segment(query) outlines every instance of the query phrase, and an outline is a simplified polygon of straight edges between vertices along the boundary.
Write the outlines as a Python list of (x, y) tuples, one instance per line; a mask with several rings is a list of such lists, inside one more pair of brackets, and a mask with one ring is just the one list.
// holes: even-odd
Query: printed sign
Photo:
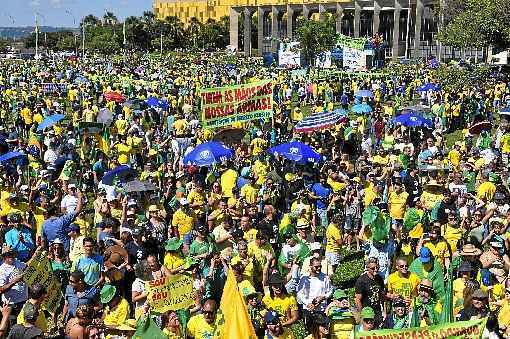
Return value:
[(157, 312), (162, 313), (171, 310), (185, 309), (194, 304), (195, 294), (193, 290), (193, 279), (191, 276), (183, 274), (179, 274), (146, 282), (146, 290), (148, 291), (148, 295), (147, 299), (152, 309)]
[(377, 330), (365, 332), (355, 332), (355, 339), (390, 339), (413, 338), (421, 338), (425, 339), (430, 338), (437, 338), (462, 339), (466, 338), (475, 339), (481, 339), (487, 319), (486, 318), (469, 321), (463, 321), (443, 324), (425, 327), (403, 329), (397, 330)]
[(271, 80), (265, 80), (248, 84), (234, 86), (202, 89), (200, 92), (202, 111), (201, 119), (204, 128), (216, 128), (233, 124), (239, 122), (244, 122), (257, 119), (263, 119), (272, 117), (273, 111), (273, 86)]
[(343, 50), (343, 66), (353, 70), (362, 68), (366, 67), (366, 57), (364, 51), (353, 48), (348, 47), (344, 47)]
[(46, 289), (47, 295), (42, 305), (42, 307), (52, 314), (54, 314), (59, 306), (62, 298), (61, 285), (52, 273), (50, 262), (45, 251), (37, 251), (33, 258), (28, 262), (23, 274), (23, 280), (29, 287), (36, 283), (41, 283)]

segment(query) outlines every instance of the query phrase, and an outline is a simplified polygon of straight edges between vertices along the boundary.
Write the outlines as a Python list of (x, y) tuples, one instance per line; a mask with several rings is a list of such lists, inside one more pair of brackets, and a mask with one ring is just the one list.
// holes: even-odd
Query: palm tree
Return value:
[(173, 42), (173, 48), (174, 48), (180, 45), (180, 43), (183, 39), (185, 34), (185, 30), (184, 25), (177, 16), (169, 16), (165, 18), (164, 23), (167, 26), (169, 34), (172, 38)]

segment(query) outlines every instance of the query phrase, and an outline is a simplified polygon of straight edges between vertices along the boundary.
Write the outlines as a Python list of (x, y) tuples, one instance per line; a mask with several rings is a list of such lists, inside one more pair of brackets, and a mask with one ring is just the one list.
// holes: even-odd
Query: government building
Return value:
[(379, 32), (384, 38), (384, 54), (386, 58), (419, 58), (434, 55), (440, 58), (469, 57), (476, 58), (475, 54), (482, 51), (468, 50), (459, 51), (440, 44), (437, 40), (437, 34), (440, 19), (436, 16), (438, 0), (342, 0), (333, 2), (325, 0), (312, 1), (300, 0), (200, 0), (194, 1), (182, 0), (155, 0), (154, 11), (157, 17), (176, 16), (186, 24), (193, 16), (205, 23), (208, 19), (218, 20), (227, 15), (230, 19), (230, 45), (238, 51), (248, 55), (261, 55), (265, 52), (276, 52), (279, 39), (293, 40), (299, 20), (323, 20), (328, 16), (333, 16), (337, 32), (347, 36), (358, 37), (370, 37)]

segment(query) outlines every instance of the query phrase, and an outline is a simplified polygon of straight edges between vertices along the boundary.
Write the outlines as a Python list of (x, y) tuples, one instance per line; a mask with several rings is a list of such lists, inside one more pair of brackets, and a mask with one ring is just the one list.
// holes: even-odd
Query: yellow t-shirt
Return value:
[(188, 194), (187, 199), (190, 204), (200, 204), (201, 207), (198, 207), (194, 208), (195, 213), (199, 214), (205, 212), (205, 209), (206, 197), (204, 193), (200, 193), (194, 190), (193, 190)]
[(173, 226), (178, 228), (178, 231), (181, 239), (183, 239), (184, 235), (190, 232), (192, 229), (195, 218), (194, 212), (190, 215), (185, 214), (181, 209), (178, 209), (174, 214), (172, 220), (172, 224)]
[(257, 155), (261, 154), (264, 150), (264, 146), (265, 148), (267, 144), (267, 141), (261, 138), (256, 138), (252, 140), (250, 144), (252, 147), (253, 148), (252, 155)]
[(477, 192), (477, 197), (480, 199), (484, 198), (484, 197), (489, 201), (493, 200), (496, 190), (496, 186), (491, 182), (487, 181), (479, 185)]
[(342, 234), (340, 228), (334, 223), (330, 223), (327, 228), (326, 231), (326, 237), (327, 241), (326, 246), (326, 252), (330, 252), (337, 253), (340, 251), (340, 245), (338, 245), (338, 240), (341, 240)]
[(436, 203), (443, 200), (444, 196), (441, 194), (435, 194), (431, 192), (425, 191), (421, 195), (420, 199), (425, 207), (426, 208), (430, 210)]
[(500, 309), (498, 313), (498, 321), (500, 326), (502, 325), (509, 329), (510, 325), (510, 303), (508, 300), (504, 300), (503, 305)]
[(233, 189), (235, 188), (237, 181), (238, 174), (235, 170), (231, 169), (227, 169), (226, 171), (222, 173), (220, 180), (221, 187), (225, 197), (233, 197)]
[(455, 150), (451, 150), (448, 155), (448, 159), (453, 167), (456, 168), (458, 168), (460, 163), (460, 154), (459, 152)]
[(436, 258), (444, 268), (445, 266), (445, 258), (449, 258), (450, 256), (449, 250), (446, 242), (442, 241), (440, 241), (436, 244), (435, 244), (431, 242), (425, 242), (424, 246), (430, 249), (432, 254), (433, 254), (434, 258)]
[(450, 247), (453, 253), (457, 250), (457, 242), (462, 238), (463, 230), (461, 227), (453, 227), (449, 225), (446, 225), (444, 233), (444, 237), (450, 246)]
[(402, 193), (398, 193), (394, 191), (393, 191), (389, 194), (390, 214), (391, 218), (399, 220), (403, 219), (405, 213), (407, 201), (409, 194), (405, 191), (400, 192)]
[(510, 153), (510, 134), (504, 134), (501, 138), (500, 142), (501, 152), (504, 153)]
[[(216, 333), (216, 323), (212, 325), (207, 322), (202, 314), (198, 314), (190, 318), (187, 325), (187, 333), (195, 339), (206, 339), (215, 338)], [(216, 317), (217, 321), (219, 317)]]
[[(43, 331), (43, 333), (47, 331), (48, 329), (48, 322), (46, 318), (45, 313), (41, 310), (39, 313), (35, 323), (36, 326)], [(17, 324), (23, 325), (25, 324), (24, 311), (24, 306), (17, 317)]]
[(180, 120), (176, 120), (172, 125), (172, 127), (175, 131), (177, 136), (179, 136), (183, 135), (188, 125), (187, 121), (184, 119), (178, 119)]
[(416, 291), (417, 287), (420, 283), (420, 278), (416, 274), (411, 272), (408, 277), (401, 277), (398, 272), (394, 272), (388, 276), (388, 283), (387, 281), (388, 288), (388, 292), (393, 294), (397, 294), (403, 298), (407, 298), (411, 299), (412, 297), (416, 296)]
[(257, 203), (258, 194), (258, 190), (252, 186), (248, 184), (246, 184), (241, 188), (240, 192), (240, 196), (244, 198), (245, 198), (246, 202), (250, 204), (254, 204)]
[(286, 295), (282, 297), (271, 297), (268, 293), (263, 297), (262, 302), (267, 309), (272, 309), (278, 313), (280, 317), (281, 322), (288, 322), (287, 315), (288, 310), (297, 311), (298, 309), (296, 298), (294, 296)]
[(104, 324), (108, 326), (119, 326), (125, 323), (128, 318), (129, 320), (129, 313), (130, 311), (129, 304), (126, 299), (122, 298), (119, 304), (114, 309), (110, 309), (107, 305), (103, 313), (105, 313)]

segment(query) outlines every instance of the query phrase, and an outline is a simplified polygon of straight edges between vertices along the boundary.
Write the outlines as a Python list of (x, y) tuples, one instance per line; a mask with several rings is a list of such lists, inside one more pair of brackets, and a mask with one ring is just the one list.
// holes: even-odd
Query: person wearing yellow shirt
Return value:
[(340, 253), (341, 247), (343, 243), (341, 225), (340, 226), (341, 217), (338, 215), (334, 215), (331, 222), (326, 229), (326, 239), (325, 256), (329, 263), (335, 268), (339, 264), (340, 258)]
[(180, 252), (183, 244), (183, 240), (178, 238), (172, 238), (167, 240), (165, 247), (166, 254), (165, 254), (163, 263), (166, 268), (171, 272), (169, 273), (175, 274), (179, 272), (182, 268), (185, 262)]
[(388, 205), (391, 218), (396, 221), (400, 224), (402, 222), (407, 206), (407, 202), (409, 195), (404, 189), (403, 184), (398, 179), (393, 185), (393, 189), (390, 191), (388, 199)]
[(426, 209), (431, 210), (436, 203), (441, 201), (444, 199), (443, 190), (443, 185), (438, 184), (436, 180), (432, 179), (424, 186), (424, 190), (420, 197), (420, 200)]
[(292, 295), (287, 294), (284, 286), (285, 280), (279, 273), (272, 273), (267, 280), (267, 285), (264, 286), (265, 294), (262, 299), (262, 303), (266, 309), (270, 309), (275, 311), (281, 319), (283, 326), (289, 326), (295, 323), (298, 319), (299, 315), (297, 302), (296, 298)]
[(48, 329), (48, 322), (46, 318), (45, 313), (40, 309), (41, 305), (47, 294), (47, 290), (41, 283), (36, 283), (29, 288), (29, 298), (21, 310), (17, 317), (17, 324), (24, 325), (26, 324), (25, 311), (27, 304), (30, 304), (39, 309), (35, 324), (44, 334)]
[(294, 335), (290, 328), (283, 327), (281, 320), (281, 315), (277, 312), (273, 310), (269, 310), (264, 316), (264, 322), (267, 328), (266, 333), (263, 339), (295, 339)]
[(253, 186), (251, 178), (247, 178), (248, 182), (241, 188), (240, 193), (240, 197), (244, 199), (248, 204), (252, 205), (257, 203), (258, 201), (258, 196), (259, 190)]
[(439, 223), (435, 223), (431, 231), (427, 234), (422, 234), (416, 248), (416, 254), (419, 255), (420, 250), (423, 246), (428, 248), (432, 253), (434, 257), (441, 265), (445, 270), (449, 267), (452, 255), (450, 247), (446, 240), (441, 236), (441, 227)]
[(496, 192), (496, 185), (490, 181), (489, 180), (485, 181), (487, 178), (486, 176), (483, 176), (482, 180), (484, 180), (484, 182), (480, 184), (476, 191), (477, 191), (477, 198), (485, 201), (486, 202), (492, 201)]
[(213, 299), (209, 299), (204, 302), (202, 308), (202, 312), (198, 314), (191, 317), (188, 322), (186, 328), (188, 336), (197, 339), (202, 339), (219, 338), (221, 337), (218, 332), (219, 330), (219, 321), (220, 317), (217, 316), (217, 304)]
[(108, 285), (104, 285), (100, 292), (100, 301), (104, 305), (103, 318), (102, 318), (104, 325), (112, 327), (117, 327), (123, 325), (129, 319), (130, 311), (129, 304), (127, 300), (120, 295), (120, 291), (114, 286), (106, 284)]
[(452, 284), (453, 292), (453, 301), (454, 315), (458, 314), (463, 307), (464, 303), (464, 292), (465, 288), (469, 287), (474, 289), (478, 288), (479, 284), (472, 277), (473, 272), (473, 268), (470, 262), (466, 260), (463, 260), (458, 269), (459, 274), (459, 278), (455, 279)]
[(498, 312), (498, 321), (500, 329), (502, 330), (506, 337), (510, 337), (510, 285), (506, 285), (508, 286), (505, 289), (505, 296), (504, 300), (500, 302), (501, 307)]
[(506, 127), (505, 133), (501, 136), (500, 143), (502, 161), (505, 165), (509, 165), (510, 155), (510, 131), (509, 127)]
[(397, 272), (391, 273), (388, 277), (387, 284), (388, 292), (387, 296), (393, 300), (400, 299), (404, 299), (409, 306), (413, 298), (417, 296), (417, 288), (420, 283), (420, 278), (416, 274), (409, 271), (409, 265), (407, 260), (405, 257), (401, 257), (396, 260)]
[(448, 243), (451, 249), (452, 253), (456, 252), (459, 240), (462, 238), (464, 231), (459, 222), (458, 217), (455, 211), (451, 211), (448, 215), (448, 221), (444, 228), (444, 232), (443, 237)]
[(238, 173), (234, 169), (228, 168), (221, 173), (220, 182), (222, 190), (222, 191), (225, 197), (233, 197), (234, 194), (233, 191), (235, 189), (237, 182)]
[(188, 127), (188, 122), (184, 119), (180, 118), (180, 119), (175, 120), (173, 124), (172, 125), (173, 130), (174, 130), (177, 137), (179, 137), (184, 136), (186, 131)]
[(206, 195), (204, 191), (202, 182), (198, 182), (196, 183), (195, 184), (195, 188), (188, 194), (187, 199), (189, 202), (191, 207), (199, 218), (205, 214), (206, 199)]
[(172, 220), (172, 226), (177, 227), (180, 239), (184, 239), (187, 234), (190, 233), (197, 221), (197, 218), (194, 212), (191, 208), (187, 199), (182, 197), (179, 201), (180, 206), (174, 214)]
[(459, 169), (460, 162), (461, 156), (460, 151), (461, 147), (461, 143), (457, 142), (456, 142), (453, 149), (448, 153), (448, 159), (453, 168), (457, 170)]
[(257, 137), (252, 140), (250, 144), (252, 151), (252, 155), (255, 156), (259, 155), (259, 154), (263, 153), (265, 147), (267, 147), (267, 142), (265, 139), (261, 138), (264, 134), (260, 131), (258, 132), (257, 133)]

